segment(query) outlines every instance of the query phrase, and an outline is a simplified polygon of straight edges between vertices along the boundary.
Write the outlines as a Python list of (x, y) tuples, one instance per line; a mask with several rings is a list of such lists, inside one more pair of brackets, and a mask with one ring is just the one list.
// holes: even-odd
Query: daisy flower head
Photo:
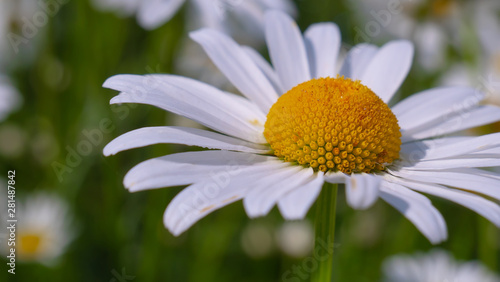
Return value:
[[(54, 265), (63, 254), (74, 236), (72, 227), (72, 217), (69, 213), (68, 207), (65, 201), (58, 197), (53, 195), (42, 193), (38, 193), (28, 197), (23, 202), (18, 202), (19, 206), (17, 210), (18, 221), (16, 227), (16, 258), (24, 262), (35, 262), (50, 266)], [(1, 251), (8, 252), (7, 244)]]
[(127, 133), (110, 142), (104, 149), (104, 155), (112, 155), (120, 151), (160, 143), (177, 143), (208, 148), (213, 150), (172, 154), (142, 162), (127, 173), (123, 183), (131, 192), (170, 186), (189, 185), (172, 200), (164, 215), (164, 224), (174, 235), (178, 235), (210, 212), (241, 199), (249, 217), (265, 216), (276, 204), (285, 219), (303, 219), (317, 197), (324, 182), (345, 184), (347, 203), (355, 209), (367, 209), (380, 197), (401, 212), (434, 244), (447, 239), (447, 229), (443, 217), (421, 192), (448, 199), (470, 208), (500, 227), (500, 206), (482, 196), (500, 199), (500, 176), (477, 168), (499, 165), (500, 134), (475, 137), (452, 137), (432, 138), (464, 129), (500, 120), (500, 108), (479, 104), (484, 95), (473, 89), (460, 87), (438, 88), (417, 93), (390, 108), (388, 103), (405, 78), (411, 66), (413, 47), (409, 41), (392, 41), (381, 47), (363, 43), (350, 50), (340, 70), (335, 69), (341, 41), (338, 27), (332, 23), (321, 23), (310, 26), (303, 35), (291, 17), (279, 11), (271, 11), (266, 14), (266, 38), (272, 65), (251, 48), (239, 45), (229, 37), (215, 30), (203, 29), (191, 33), (191, 37), (201, 45), (215, 64), (245, 97), (221, 91), (209, 85), (188, 78), (171, 75), (118, 75), (108, 79), (103, 86), (122, 92), (110, 103), (139, 103), (153, 105), (196, 121), (214, 131), (169, 126), (141, 128)]
[(471, 281), (492, 282), (500, 282), (500, 278), (478, 262), (473, 261), (465, 262), (456, 261), (450, 253), (440, 249), (435, 249), (427, 253), (419, 253), (412, 255), (396, 255), (389, 258), (384, 262), (383, 269), (385, 279), (382, 281), (393, 282), (417, 282), (440, 281), (467, 282)]

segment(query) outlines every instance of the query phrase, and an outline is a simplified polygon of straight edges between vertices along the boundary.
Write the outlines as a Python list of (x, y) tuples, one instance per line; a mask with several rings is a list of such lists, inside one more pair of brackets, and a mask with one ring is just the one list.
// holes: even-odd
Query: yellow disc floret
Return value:
[(315, 79), (299, 84), (280, 97), (276, 103), (270, 108), (265, 126), (264, 135), (277, 157), (281, 158), (285, 161), (297, 163), (306, 167), (311, 167), (316, 171), (339, 171), (349, 174), (355, 172), (373, 172), (384, 170), (386, 165), (391, 163), (398, 158), (401, 144), (401, 137), (399, 125), (395, 116), (385, 102), (369, 89), (358, 81), (338, 77)]

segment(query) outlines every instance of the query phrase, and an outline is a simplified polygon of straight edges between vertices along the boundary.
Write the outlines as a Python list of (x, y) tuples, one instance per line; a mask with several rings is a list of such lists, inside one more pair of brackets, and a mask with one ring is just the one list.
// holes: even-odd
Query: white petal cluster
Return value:
[(441, 281), (466, 282), (474, 281), (489, 282), (499, 282), (500, 278), (477, 261), (462, 262), (456, 261), (450, 254), (443, 250), (435, 249), (427, 253), (419, 253), (411, 255), (395, 255), (385, 260), (383, 269), (386, 282), (418, 282)]

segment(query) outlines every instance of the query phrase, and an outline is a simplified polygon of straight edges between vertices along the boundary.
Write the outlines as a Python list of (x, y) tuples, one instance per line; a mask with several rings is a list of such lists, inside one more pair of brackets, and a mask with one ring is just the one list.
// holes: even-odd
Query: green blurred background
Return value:
[[(7, 72), (23, 97), (22, 107), (0, 124), (1, 171), (16, 170), (17, 192), (19, 199), (37, 191), (50, 191), (58, 194), (70, 203), (76, 235), (57, 265), (50, 267), (32, 262), (18, 261), (15, 276), (7, 274), (3, 255), (0, 280), (21, 281), (281, 281), (283, 273), (302, 263), (309, 254), (302, 257), (293, 257), (280, 250), (278, 232), (285, 222), (275, 207), (267, 217), (249, 220), (240, 201), (207, 216), (179, 237), (172, 236), (163, 226), (162, 217), (167, 205), (183, 187), (168, 188), (130, 194), (123, 188), (122, 180), (128, 170), (141, 161), (174, 152), (197, 149), (175, 145), (159, 145), (127, 151), (111, 157), (104, 157), (101, 150), (111, 140), (121, 134), (140, 127), (172, 124), (172, 115), (154, 107), (142, 105), (110, 106), (109, 99), (118, 93), (100, 87), (105, 79), (116, 74), (174, 73), (174, 65), (185, 37), (185, 7), (169, 22), (154, 30), (147, 31), (138, 26), (134, 17), (117, 17), (113, 12), (96, 11), (88, 0), (69, 0), (37, 35), (35, 53), (29, 63), (14, 63)], [(408, 220), (382, 200), (366, 211), (355, 211), (346, 205), (344, 194), (341, 188), (338, 203), (334, 281), (379, 281), (383, 259), (394, 254), (428, 250), (433, 247)], [(493, 271), (500, 271), (500, 231), (477, 214), (450, 202), (431, 197), (432, 202), (442, 213), (447, 222), (450, 239), (438, 246), (451, 251), (460, 260), (479, 260)], [(348, 1), (297, 0), (299, 27), (303, 30), (313, 22), (334, 21), (340, 26), (346, 47), (355, 44), (356, 26), (363, 26), (370, 19), (363, 17)], [(462, 48), (447, 47), (444, 65), (433, 71), (427, 71), (415, 64), (400, 92), (402, 97), (438, 84), (442, 73), (455, 62), (464, 62), (473, 68), (480, 60), (480, 50), (472, 28), (465, 25)], [(84, 133), (99, 128), (102, 120), (111, 121), (111, 129), (92, 147), (91, 151), (73, 166), (67, 164), (67, 156), (84, 140), (88, 140)], [(432, 14), (432, 8), (419, 10), (417, 19), (422, 20)], [(376, 37), (372, 43), (382, 45), (391, 35)], [(483, 133), (499, 130), (492, 126), (479, 129)], [(68, 165), (68, 169), (57, 173), (57, 164)], [(126, 274), (131, 280), (120, 280), (120, 274)], [(314, 216), (314, 206), (308, 216), (311, 222)]]

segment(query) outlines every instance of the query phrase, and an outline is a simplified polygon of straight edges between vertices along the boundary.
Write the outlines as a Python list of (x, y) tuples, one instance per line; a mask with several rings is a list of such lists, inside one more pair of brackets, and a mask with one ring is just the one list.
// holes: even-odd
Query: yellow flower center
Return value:
[(36, 255), (39, 251), (42, 239), (39, 234), (33, 234), (27, 233), (29, 234), (21, 234), (21, 235), (19, 239), (20, 243), (18, 248), (18, 252), (19, 252), (21, 256), (30, 257)]
[(299, 84), (280, 97), (276, 103), (270, 108), (265, 126), (264, 135), (277, 157), (289, 162), (297, 163), (305, 167), (311, 167), (316, 171), (339, 171), (349, 174), (355, 172), (364, 172), (368, 173), (382, 170), (389, 164), (399, 157), (401, 142), (400, 129), (396, 118), (389, 107), (374, 93), (370, 89), (359, 82), (339, 77), (315, 79)]

